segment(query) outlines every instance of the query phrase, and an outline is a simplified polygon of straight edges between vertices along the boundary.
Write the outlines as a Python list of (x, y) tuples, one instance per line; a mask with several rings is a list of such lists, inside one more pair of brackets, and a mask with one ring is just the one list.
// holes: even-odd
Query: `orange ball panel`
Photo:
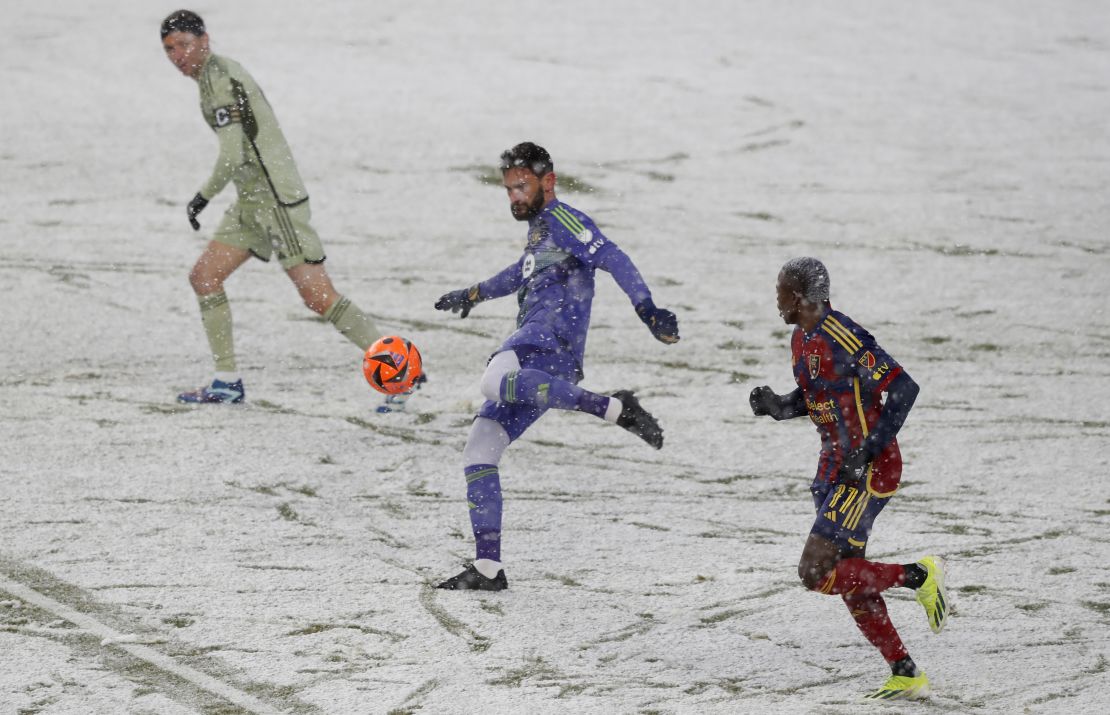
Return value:
[(363, 363), (363, 373), (367, 381), (375, 390), (387, 394), (398, 394), (410, 390), (416, 379), (422, 374), (422, 360), (418, 349), (409, 341), (398, 336), (385, 336), (376, 341), (365, 352)]

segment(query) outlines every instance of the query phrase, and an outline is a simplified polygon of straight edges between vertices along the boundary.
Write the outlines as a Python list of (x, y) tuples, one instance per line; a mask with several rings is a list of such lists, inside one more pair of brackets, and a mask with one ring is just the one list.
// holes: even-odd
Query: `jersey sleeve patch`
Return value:
[(856, 361), (856, 372), (859, 377), (875, 383), (886, 383), (900, 367), (892, 358), (876, 346), (863, 352)]
[(554, 236), (563, 239), (560, 243), (575, 256), (592, 263), (596, 254), (610, 242), (588, 218), (580, 217), (563, 205), (557, 203), (549, 212)]
[(852, 357), (852, 368), (855, 374), (870, 389), (882, 391), (889, 383), (902, 369), (898, 363), (878, 345), (871, 342), (862, 352)]
[(219, 106), (212, 111), (211, 123), (214, 128), (221, 128), (229, 125), (233, 123), (239, 123), (242, 119), (241, 113), (238, 107), (234, 105)]
[(563, 206), (557, 205), (551, 209), (552, 216), (572, 235), (581, 243), (588, 244), (593, 236), (592, 231), (584, 225), (582, 221)]

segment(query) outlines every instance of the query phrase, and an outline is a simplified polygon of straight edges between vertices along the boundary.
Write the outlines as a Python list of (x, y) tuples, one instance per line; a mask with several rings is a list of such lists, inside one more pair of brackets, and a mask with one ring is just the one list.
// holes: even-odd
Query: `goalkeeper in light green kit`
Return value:
[[(232, 180), (239, 196), (224, 216), (213, 237), (191, 271), (189, 279), (199, 301), (203, 324), (215, 362), (215, 376), (210, 385), (178, 395), (178, 401), (189, 403), (240, 403), (245, 395), (234, 355), (231, 312), (223, 285), (225, 280), (252, 256), (268, 262), (274, 252), (307, 306), (333, 324), (337, 330), (364, 351), (381, 333), (354, 303), (336, 292), (324, 267), (325, 254), (318, 236), (309, 223), (310, 212), (308, 195), (290, 150), (267, 100), (251, 76), (235, 61), (211, 53), (203, 19), (189, 10), (179, 10), (166, 17), (161, 26), (162, 43), (168, 58), (182, 73), (198, 82), (202, 115), (219, 139), (219, 154), (212, 174), (186, 208), (189, 222), (196, 231), (201, 227), (196, 216)], [(391, 396), (377, 411), (386, 412), (402, 408), (407, 395)]]

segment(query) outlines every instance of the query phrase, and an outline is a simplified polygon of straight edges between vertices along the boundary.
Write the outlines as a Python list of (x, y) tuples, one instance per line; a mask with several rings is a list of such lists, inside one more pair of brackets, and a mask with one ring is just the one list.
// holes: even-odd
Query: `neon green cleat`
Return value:
[(913, 677), (893, 675), (887, 680), (881, 688), (865, 695), (863, 700), (882, 700), (915, 699), (927, 697), (930, 689), (929, 681), (924, 672), (919, 672), (919, 675)]
[(916, 599), (924, 608), (931, 628), (934, 633), (938, 633), (945, 627), (948, 615), (949, 607), (944, 584), (944, 561), (939, 556), (928, 556), (916, 562), (928, 571), (927, 580), (915, 591)]

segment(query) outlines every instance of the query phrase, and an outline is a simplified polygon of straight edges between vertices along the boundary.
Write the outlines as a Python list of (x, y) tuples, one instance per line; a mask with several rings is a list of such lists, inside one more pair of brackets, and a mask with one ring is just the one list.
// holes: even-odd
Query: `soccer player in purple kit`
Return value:
[(479, 387), (486, 400), (473, 422), (463, 454), (471, 523), (476, 542), (476, 559), (463, 572), (437, 585), (442, 589), (499, 591), (508, 587), (501, 563), (502, 498), (498, 465), (504, 450), (550, 408), (579, 411), (613, 422), (660, 450), (664, 432), (629, 389), (607, 396), (580, 388), (596, 268), (610, 273), (635, 306), (636, 313), (658, 340), (671, 345), (679, 340), (676, 314), (654, 305), (650, 291), (630, 258), (604, 235), (587, 215), (555, 198), (556, 176), (551, 158), (546, 149), (526, 141), (501, 154), (501, 170), (513, 218), (529, 223), (524, 255), (496, 275), (469, 288), (446, 293), (434, 304), (437, 309), (458, 312), (463, 319), (477, 303), (517, 292), (519, 307), (516, 330), (490, 358)]
[(929, 691), (928, 677), (914, 664), (889, 618), (881, 592), (894, 586), (913, 588), (934, 632), (942, 631), (948, 615), (942, 559), (931, 555), (909, 565), (870, 562), (864, 555), (874, 519), (897, 490), (903, 465), (896, 438), (920, 390), (917, 384), (897, 362), (877, 344), (872, 335), (829, 303), (830, 277), (821, 261), (807, 257), (787, 261), (777, 277), (777, 306), (783, 321), (796, 326), (791, 341), (793, 371), (798, 388), (785, 395), (777, 395), (767, 386), (755, 387), (749, 397), (753, 413), (781, 420), (809, 415), (821, 437), (821, 454), (811, 490), (817, 514), (797, 570), (805, 588), (827, 595), (840, 595), (863, 635), (878, 649), (893, 671), (882, 687), (864, 696), (868, 701), (924, 697)]

